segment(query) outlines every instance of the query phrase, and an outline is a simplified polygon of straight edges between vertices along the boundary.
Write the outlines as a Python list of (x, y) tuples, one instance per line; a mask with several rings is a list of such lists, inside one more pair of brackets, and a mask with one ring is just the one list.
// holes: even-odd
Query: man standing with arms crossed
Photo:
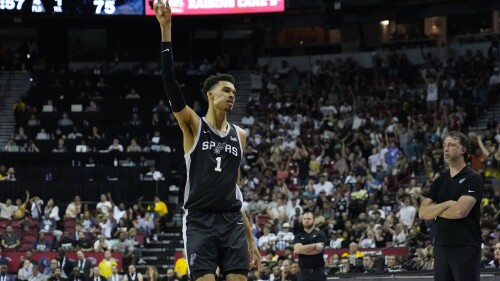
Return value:
[(314, 215), (310, 212), (303, 213), (302, 223), (304, 231), (296, 235), (294, 239), (294, 252), (299, 255), (299, 264), (300, 270), (298, 278), (299, 281), (325, 281), (326, 277), (324, 267), (324, 260), (323, 255), (326, 238), (324, 232), (316, 230), (314, 224)]
[(172, 51), (171, 28), (172, 24), (170, 8), (168, 2), (157, 0), (154, 5), (155, 14), (160, 25), (162, 38), (161, 49), (161, 68), (164, 87), (173, 112), (183, 133), (183, 142), (187, 172), (184, 207), (185, 211), (183, 233), (189, 272), (194, 281), (215, 281), (217, 266), (225, 276), (227, 281), (246, 281), (249, 267), (248, 254), (250, 250), (252, 258), (250, 266), (259, 267), (260, 255), (254, 240), (251, 227), (244, 212), (241, 211), (243, 197), (237, 183), (243, 150), (246, 144), (246, 135), (244, 130), (227, 122), (227, 113), (232, 110), (235, 100), (236, 90), (234, 86), (234, 79), (231, 75), (219, 74), (208, 77), (203, 84), (202, 95), (208, 102), (208, 110), (206, 116), (201, 118), (188, 106), (175, 77)]
[(449, 165), (449, 169), (445, 170), (441, 176), (434, 181), (420, 207), (419, 212), (420, 218), (426, 220), (435, 219), (434, 263), (434, 280), (445, 281), (480, 281), (481, 238), (480, 221), (480, 204), (483, 193), (483, 181), (480, 175), (464, 162), (471, 149), (468, 137), (460, 132), (451, 131), (445, 136), (443, 144), (444, 154), (444, 159)]

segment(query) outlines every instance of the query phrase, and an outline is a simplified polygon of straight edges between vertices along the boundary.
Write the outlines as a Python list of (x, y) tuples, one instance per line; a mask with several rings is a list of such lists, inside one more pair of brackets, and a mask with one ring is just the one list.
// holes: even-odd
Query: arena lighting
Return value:
[(382, 20), (384, 21), (380, 21), (380, 24), (383, 26), (388, 26), (390, 22), (389, 20)]

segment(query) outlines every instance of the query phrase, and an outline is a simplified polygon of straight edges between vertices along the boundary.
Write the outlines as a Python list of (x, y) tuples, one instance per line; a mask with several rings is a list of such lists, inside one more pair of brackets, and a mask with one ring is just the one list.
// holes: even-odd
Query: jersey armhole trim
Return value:
[(243, 158), (243, 149), (240, 135), (240, 131), (239, 130), (237, 130), (241, 128), (234, 124), (233, 125), (237, 134), (238, 139), (240, 147), (241, 155), (241, 161)]
[(195, 149), (198, 143), (200, 136), (201, 132), (202, 122), (203, 122), (200, 117), (198, 117), (199, 121), (199, 125), (195, 140), (192, 147), (188, 152), (184, 154), (185, 157), (191, 154)]

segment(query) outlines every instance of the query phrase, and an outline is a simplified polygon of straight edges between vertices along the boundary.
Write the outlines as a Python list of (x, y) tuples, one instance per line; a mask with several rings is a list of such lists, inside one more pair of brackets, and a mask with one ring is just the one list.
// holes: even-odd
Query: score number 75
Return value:
[(104, 13), (109, 14), (114, 14), (115, 10), (116, 10), (115, 5), (115, 0), (94, 0), (93, 3), (94, 6), (96, 6), (95, 13), (96, 14), (101, 14), (101, 13), (104, 7)]

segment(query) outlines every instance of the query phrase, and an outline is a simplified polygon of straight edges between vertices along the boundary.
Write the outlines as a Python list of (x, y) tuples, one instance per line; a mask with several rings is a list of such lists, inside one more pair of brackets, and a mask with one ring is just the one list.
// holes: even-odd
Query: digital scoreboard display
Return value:
[(17, 14), (48, 14), (77, 15), (144, 15), (144, 0), (0, 0), (0, 14), (4, 13)]
[[(153, 0), (0, 0), (0, 15), (4, 14), (19, 15), (34, 15), (38, 14), (53, 15), (87, 16), (92, 15), (143, 15), (154, 16), (153, 4)], [(247, 14), (260, 13), (281, 12), (285, 12), (285, 0), (170, 0), (169, 2), (173, 15), (207, 15), (230, 14)]]

